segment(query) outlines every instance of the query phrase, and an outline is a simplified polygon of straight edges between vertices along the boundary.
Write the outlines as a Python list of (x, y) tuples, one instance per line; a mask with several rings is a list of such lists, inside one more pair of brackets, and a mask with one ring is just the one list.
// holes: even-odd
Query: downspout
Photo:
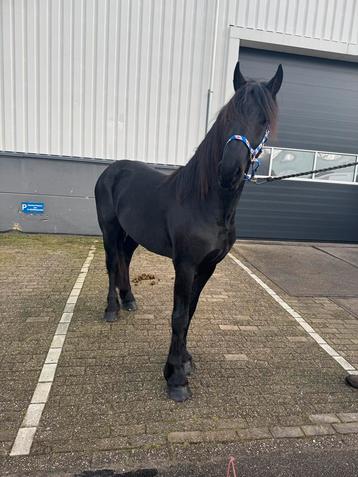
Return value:
[(209, 87), (207, 95), (206, 121), (205, 124), (205, 135), (208, 131), (210, 112), (211, 100), (213, 92), (214, 81), (215, 69), (216, 54), (217, 46), (218, 26), (219, 14), (220, 0), (216, 0), (215, 24), (214, 32), (213, 47), (212, 52), (211, 73)]

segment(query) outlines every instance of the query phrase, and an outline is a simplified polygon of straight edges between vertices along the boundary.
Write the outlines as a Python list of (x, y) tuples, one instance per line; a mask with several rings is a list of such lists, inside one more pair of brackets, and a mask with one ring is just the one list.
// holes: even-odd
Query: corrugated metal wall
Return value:
[[(204, 134), (207, 96), (210, 80), (215, 21), (216, 0), (0, 0), (0, 149), (4, 150), (117, 159), (130, 158), (157, 163), (182, 164), (188, 159)], [(222, 104), (226, 79), (229, 24), (260, 31), (269, 31), (322, 39), (335, 51), (337, 43), (358, 43), (358, 6), (356, 0), (219, 0), (218, 37), (214, 82), (215, 95), (211, 111), (216, 112)]]
[(236, 2), (235, 19), (235, 25), (246, 28), (283, 33), (337, 42), (350, 43), (358, 43), (358, 37), (357, 21), (358, 11), (357, 0), (246, 0)]
[(206, 93), (210, 76), (211, 28), (213, 21), (213, 1), (151, 0), (1, 0), (0, 95), (0, 149), (5, 150), (121, 159), (130, 158), (162, 163), (176, 163), (178, 159), (187, 157), (204, 131), (205, 123)]

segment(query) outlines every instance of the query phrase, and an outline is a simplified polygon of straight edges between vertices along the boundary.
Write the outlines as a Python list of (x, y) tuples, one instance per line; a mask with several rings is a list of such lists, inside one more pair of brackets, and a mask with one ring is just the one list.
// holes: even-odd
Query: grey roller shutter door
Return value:
[(358, 63), (354, 63), (332, 60), (247, 48), (241, 48), (239, 54), (241, 69), (244, 75), (257, 79), (268, 79), (273, 75), (278, 64), (282, 63), (284, 70), (284, 81), (278, 99), (280, 111), (277, 140), (271, 143), (284, 147), (354, 153), (358, 153)]
[[(256, 79), (268, 79), (273, 75), (279, 62), (283, 64), (284, 72), (284, 82), (278, 97), (280, 111), (277, 138), (270, 142), (273, 146), (358, 154), (358, 64), (240, 47), (240, 59), (241, 69), (244, 75)], [(244, 238), (341, 242), (358, 242), (358, 186), (353, 185), (305, 181), (284, 181), (260, 186), (246, 185), (237, 213), (237, 230), (239, 238)]]

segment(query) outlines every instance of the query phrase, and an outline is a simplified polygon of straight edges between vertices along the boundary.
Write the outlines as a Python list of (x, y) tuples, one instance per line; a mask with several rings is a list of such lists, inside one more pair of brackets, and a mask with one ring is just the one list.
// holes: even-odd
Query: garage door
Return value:
[(278, 64), (282, 63), (284, 70), (284, 80), (278, 98), (280, 115), (277, 140), (271, 143), (284, 147), (352, 153), (358, 153), (358, 64), (297, 55), (279, 53), (241, 47), (239, 56), (241, 69), (244, 75), (257, 79), (268, 79), (275, 73)]
[[(277, 150), (270, 151), (272, 173), (284, 173), (310, 169), (315, 164), (320, 167), (353, 161), (357, 158), (348, 154), (358, 154), (358, 64), (248, 48), (240, 48), (240, 64), (243, 75), (256, 79), (269, 79), (281, 62), (284, 69), (284, 81), (278, 97), (279, 110), (278, 136), (270, 142)], [(292, 240), (308, 240), (358, 242), (358, 187), (355, 167), (338, 172), (304, 180), (285, 181), (281, 184), (253, 185), (246, 187), (238, 211), (238, 236), (244, 238)], [(323, 151), (341, 153), (337, 155), (310, 152)], [(260, 169), (268, 175), (268, 166)], [(297, 151), (284, 151), (286, 147)]]

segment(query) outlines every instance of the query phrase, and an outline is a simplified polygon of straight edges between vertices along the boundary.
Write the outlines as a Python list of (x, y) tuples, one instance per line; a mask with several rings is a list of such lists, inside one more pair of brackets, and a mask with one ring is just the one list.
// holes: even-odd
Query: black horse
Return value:
[[(125, 160), (116, 161), (102, 173), (97, 182), (95, 192), (98, 219), (103, 235), (109, 281), (108, 304), (103, 318), (108, 321), (116, 320), (120, 305), (117, 293), (118, 288), (122, 307), (130, 311), (137, 310), (136, 302), (131, 290), (129, 275), (129, 267), (134, 250), (140, 244), (152, 252), (171, 258), (175, 267), (174, 305), (172, 315), (172, 338), (164, 373), (170, 398), (176, 401), (183, 401), (191, 396), (187, 378), (192, 366), (192, 359), (186, 347), (187, 335), (191, 319), (195, 311), (201, 291), (213, 273), (217, 264), (226, 256), (235, 241), (235, 211), (244, 186), (244, 178), (250, 167), (253, 155), (258, 155), (268, 128), (272, 131), (275, 127), (277, 112), (276, 95), (281, 86), (283, 74), (281, 64), (272, 79), (267, 82), (246, 81), (241, 73), (238, 62), (234, 74), (234, 84), (235, 94), (219, 113), (217, 119), (189, 162), (168, 176), (140, 162)], [(255, 152), (251, 146), (259, 146)], [(233, 137), (234, 133), (243, 135)]]

